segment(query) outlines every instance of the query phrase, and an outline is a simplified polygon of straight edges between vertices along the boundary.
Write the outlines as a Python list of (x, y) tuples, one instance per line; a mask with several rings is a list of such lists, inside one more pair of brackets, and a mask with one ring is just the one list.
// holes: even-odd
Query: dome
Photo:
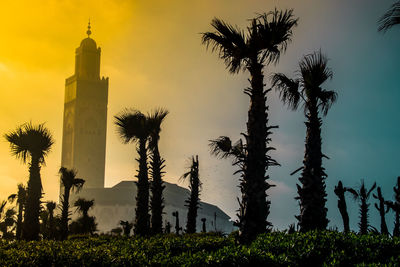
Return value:
[(88, 49), (93, 50), (97, 49), (97, 46), (95, 41), (89, 37), (86, 38), (81, 41), (80, 47), (84, 49)]

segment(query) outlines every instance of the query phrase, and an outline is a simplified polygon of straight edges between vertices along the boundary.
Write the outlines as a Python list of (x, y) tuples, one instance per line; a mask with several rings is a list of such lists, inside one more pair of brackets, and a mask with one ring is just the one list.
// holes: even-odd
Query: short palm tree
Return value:
[(55, 238), (55, 224), (54, 215), (54, 211), (56, 207), (56, 203), (52, 201), (46, 203), (46, 207), (49, 215), (48, 222), (48, 230), (49, 234), (48, 238), (53, 239)]
[(347, 210), (346, 200), (345, 197), (345, 192), (347, 191), (347, 187), (343, 187), (343, 185), (341, 181), (339, 181), (337, 186), (335, 186), (334, 193), (337, 195), (338, 199), (338, 208), (342, 217), (344, 228), (344, 232), (348, 232), (350, 231), (349, 222), (349, 216)]
[(64, 192), (61, 198), (61, 239), (64, 240), (68, 237), (68, 224), (70, 212), (69, 211), (69, 200), (71, 191), (76, 193), (81, 190), (86, 180), (80, 178), (76, 178), (77, 172), (73, 169), (68, 169), (64, 167), (60, 167), (59, 171), (61, 182)]
[(379, 201), (379, 205), (378, 203), (375, 203), (375, 207), (378, 211), (380, 215), (381, 219), (381, 234), (388, 235), (388, 230), (385, 217), (385, 214), (388, 213), (389, 209), (390, 209), (389, 206), (385, 205), (385, 199), (384, 199), (381, 191), (381, 187), (377, 187), (377, 194), (373, 194), (373, 197)]
[(396, 237), (400, 236), (400, 177), (397, 178), (397, 183), (395, 187), (393, 187), (394, 192), (394, 196), (395, 200), (393, 201), (385, 201), (385, 204), (391, 209), (395, 212), (395, 216), (393, 232), (393, 236), (397, 236)]
[(376, 183), (374, 183), (372, 187), (368, 190), (365, 186), (364, 180), (362, 180), (361, 185), (357, 190), (351, 189), (353, 188), (348, 188), (347, 191), (350, 192), (353, 196), (354, 200), (358, 200), (359, 201), (360, 213), (360, 221), (359, 226), (360, 234), (367, 234), (368, 232), (369, 225), (368, 216), (369, 208), (370, 204), (368, 204), (368, 200), (370, 196), (370, 195), (375, 188), (376, 187)]
[(16, 238), (17, 240), (21, 239), (22, 228), (23, 218), (23, 214), (25, 207), (27, 191), (25, 186), (22, 184), (18, 184), (18, 190), (17, 194), (13, 194), (9, 196), (9, 200), (12, 200), (12, 203), (16, 198), (16, 202), (18, 210), (17, 220), (16, 231)]
[(379, 19), (378, 24), (378, 31), (382, 31), (385, 32), (394, 26), (400, 24), (400, 1), (398, 1), (393, 4), (392, 5), (390, 9)]
[(85, 234), (92, 234), (96, 231), (96, 227), (95, 218), (91, 216), (88, 215), (88, 210), (94, 206), (94, 200), (87, 200), (83, 198), (80, 198), (75, 201), (74, 206), (76, 207), (76, 211), (78, 211), (82, 215), (80, 219), (79, 217), (77, 222), (78, 226), (78, 233)]
[(120, 223), (120, 224), (122, 227), (123, 232), (125, 236), (129, 236), (132, 228), (133, 228), (133, 223), (128, 222), (130, 221), (125, 221), (121, 220)]
[(24, 164), (30, 159), (29, 168), (29, 176), (27, 194), (26, 205), (22, 235), (25, 240), (37, 240), (39, 237), (40, 227), (39, 223), (40, 201), (42, 194), (42, 185), (40, 173), (41, 165), (45, 165), (45, 158), (50, 151), (51, 147), (54, 143), (53, 138), (49, 130), (43, 124), (35, 125), (31, 123), (26, 123), (19, 127), (15, 130), (5, 135), (6, 140), (9, 142), (12, 154), (21, 159)]
[(149, 147), (152, 153), (150, 157), (151, 160), (150, 165), (150, 172), (152, 180), (151, 187), (151, 193), (152, 193), (150, 202), (151, 210), (151, 232), (154, 234), (158, 234), (163, 232), (162, 225), (162, 217), (164, 205), (163, 191), (165, 187), (163, 183), (162, 177), (165, 172), (163, 170), (165, 167), (164, 163), (165, 161), (160, 155), (158, 144), (160, 137), (161, 125), (163, 121), (168, 114), (168, 111), (164, 109), (156, 109), (153, 113), (148, 116), (149, 126), (151, 131), (150, 136)]
[(181, 179), (184, 180), (188, 179), (189, 181), (190, 197), (184, 202), (186, 202), (185, 206), (188, 207), (188, 210), (186, 226), (186, 233), (195, 233), (196, 231), (197, 211), (200, 205), (200, 191), (202, 183), (200, 182), (199, 173), (199, 164), (198, 157), (196, 154), (196, 157), (192, 157), (191, 160), (192, 161), (189, 170), (181, 176)]
[(149, 126), (148, 119), (144, 114), (136, 110), (125, 110), (118, 115), (114, 117), (118, 132), (121, 138), (124, 143), (138, 142), (137, 151), (140, 157), (136, 160), (139, 162), (139, 168), (137, 176), (138, 180), (136, 184), (137, 186), (136, 208), (135, 212), (136, 212), (134, 227), (135, 234), (140, 235), (147, 235), (150, 233), (149, 198), (149, 185), (147, 159), (147, 143), (151, 130)]
[(233, 74), (246, 69), (250, 74), (250, 86), (243, 91), (250, 97), (250, 107), (248, 113), (247, 132), (245, 136), (247, 155), (243, 163), (243, 172), (241, 186), (242, 198), (238, 215), (239, 219), (240, 239), (242, 243), (247, 243), (255, 239), (257, 235), (266, 231), (268, 226), (269, 204), (266, 192), (269, 186), (266, 180), (270, 177), (265, 174), (269, 166), (277, 164), (267, 153), (272, 149), (268, 146), (270, 139), (270, 131), (273, 127), (268, 126), (268, 109), (266, 105), (267, 94), (270, 90), (264, 90), (264, 82), (263, 67), (272, 63), (277, 63), (281, 55), (285, 50), (292, 37), (292, 28), (297, 25), (297, 19), (294, 18), (292, 10), (281, 11), (276, 10), (260, 15), (252, 19), (246, 33), (243, 31), (216, 18), (212, 20), (211, 25), (217, 31), (203, 33), (202, 41), (207, 47), (211, 46), (213, 51), (218, 51), (220, 58), (224, 60), (229, 72)]
[(13, 232), (15, 228), (13, 226), (15, 225), (16, 221), (15, 217), (16, 213), (17, 212), (13, 209), (15, 208), (9, 208), (4, 212), (4, 216), (0, 216), (3, 217), (0, 223), (0, 232), (2, 232), (2, 238), (5, 239), (10, 239), (14, 238), (14, 236)]
[(320, 111), (325, 117), (332, 104), (336, 101), (337, 95), (334, 91), (330, 91), (326, 90), (321, 87), (323, 83), (332, 78), (332, 72), (327, 65), (327, 58), (320, 52), (316, 52), (312, 54), (304, 56), (299, 65), (299, 76), (294, 80), (281, 73), (272, 75), (272, 81), (273, 85), (280, 94), (281, 100), (295, 111), (299, 106), (300, 102), (302, 102), (307, 120), (306, 125), (306, 132), (305, 153), (303, 163), (302, 173), (299, 179), (301, 185), (297, 185), (298, 197), (300, 204), (300, 215), (295, 217), (299, 220), (300, 231), (306, 231), (320, 229), (326, 229), (328, 224), (326, 202), (325, 180), (327, 176), (322, 165), (322, 159), (324, 155), (321, 150), (321, 129), (322, 121), (320, 117)]

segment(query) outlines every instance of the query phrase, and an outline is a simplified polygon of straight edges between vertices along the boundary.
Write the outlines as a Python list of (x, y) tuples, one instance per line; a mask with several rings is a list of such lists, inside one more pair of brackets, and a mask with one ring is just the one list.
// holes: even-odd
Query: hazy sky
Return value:
[[(330, 226), (343, 227), (332, 188), (341, 178), (346, 186), (358, 186), (363, 178), (369, 187), (375, 181), (380, 185), (386, 198), (392, 198), (396, 178), (400, 173), (399, 150), (400, 146), (399, 107), (400, 93), (398, 80), (400, 68), (399, 35), (400, 27), (394, 28), (385, 34), (377, 33), (377, 20), (392, 4), (393, 0), (302, 0), (246, 0), (200, 0), (190, 1), (180, 0), (160, 1), (116, 0), (76, 1), (69, 0), (11, 1), (5, 0), (0, 11), (0, 93), (0, 200), (17, 190), (17, 183), (27, 183), (28, 167), (12, 156), (3, 135), (25, 122), (46, 123), (56, 141), (42, 171), (44, 200), (57, 200), (59, 187), (58, 171), (61, 160), (62, 123), (65, 79), (73, 74), (75, 49), (85, 36), (88, 17), (92, 23), (92, 37), (102, 49), (101, 74), (110, 78), (109, 93), (106, 168), (106, 186), (112, 186), (122, 180), (131, 180), (136, 173), (135, 150), (133, 145), (122, 145), (112, 122), (114, 115), (126, 107), (133, 107), (145, 112), (157, 107), (165, 107), (170, 111), (161, 134), (161, 152), (166, 161), (166, 180), (175, 183), (184, 171), (190, 156), (198, 154), (203, 185), (202, 200), (219, 206), (236, 220), (238, 177), (231, 175), (235, 171), (229, 160), (218, 160), (209, 155), (208, 140), (225, 134), (236, 140), (245, 129), (249, 99), (242, 91), (247, 86), (248, 72), (233, 76), (226, 71), (223, 61), (201, 44), (201, 32), (210, 31), (212, 18), (217, 17), (244, 28), (257, 13), (268, 12), (275, 7), (279, 9), (292, 8), (300, 20), (294, 31), (293, 41), (277, 66), (269, 66), (264, 71), (266, 78), (273, 72), (283, 72), (292, 77), (301, 56), (320, 49), (329, 56), (334, 78), (324, 86), (338, 92), (338, 101), (323, 120), (323, 152), (331, 158), (323, 162), (328, 174), (327, 186)], [(272, 134), (272, 145), (278, 149), (273, 155), (282, 165), (269, 170), (271, 180), (278, 186), (269, 191), (272, 204), (269, 220), (278, 228), (285, 228), (297, 219), (293, 217), (299, 213), (295, 187), (298, 177), (288, 175), (301, 166), (304, 149), (305, 128), (303, 112), (290, 112), (278, 101), (275, 92), (270, 92), (268, 102), (270, 109), (270, 122), (281, 127)], [(353, 201), (348, 197), (351, 227), (356, 230), (358, 212)], [(378, 213), (371, 205), (371, 215), (374, 226), (379, 227)], [(388, 225), (392, 229), (393, 213), (387, 216)]]

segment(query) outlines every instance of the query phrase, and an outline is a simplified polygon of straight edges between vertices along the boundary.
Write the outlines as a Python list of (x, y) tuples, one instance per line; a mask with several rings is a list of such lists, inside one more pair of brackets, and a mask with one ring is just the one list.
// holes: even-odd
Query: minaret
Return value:
[(90, 36), (92, 32), (89, 20), (87, 33), (88, 37), (82, 40), (80, 46), (76, 49), (75, 56), (75, 74), (66, 79), (65, 90), (62, 149), (62, 156), (61, 165), (69, 169), (74, 168), (77, 172), (77, 177), (85, 179), (84, 188), (104, 188), (104, 183), (106, 140), (107, 116), (108, 90), (108, 78), (100, 77), (100, 56), (101, 50)]

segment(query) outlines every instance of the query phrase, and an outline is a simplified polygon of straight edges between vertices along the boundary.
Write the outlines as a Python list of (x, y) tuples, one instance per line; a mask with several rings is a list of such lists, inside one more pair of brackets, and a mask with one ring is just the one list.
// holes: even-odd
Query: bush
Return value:
[(319, 266), (327, 265), (346, 266), (358, 265), (363, 266), (378, 264), (396, 265), (400, 260), (400, 239), (377, 235), (359, 235), (352, 233), (347, 234), (331, 231), (320, 231), (316, 232), (300, 233), (296, 232), (291, 234), (276, 232), (261, 235), (249, 246), (236, 245), (235, 235), (224, 236), (213, 234), (194, 234), (178, 236), (172, 234), (155, 236), (150, 238), (109, 236), (105, 235), (96, 237), (86, 236), (76, 236), (64, 241), (12, 241), (0, 240), (0, 266), (183, 266), (202, 266), (206, 265), (217, 266)]

